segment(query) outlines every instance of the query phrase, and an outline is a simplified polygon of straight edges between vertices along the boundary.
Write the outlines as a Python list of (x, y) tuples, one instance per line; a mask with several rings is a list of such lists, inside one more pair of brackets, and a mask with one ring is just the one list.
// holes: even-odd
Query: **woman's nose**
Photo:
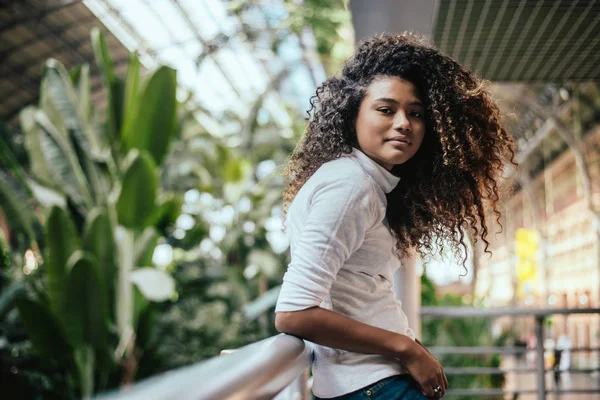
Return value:
[(394, 129), (398, 131), (405, 131), (410, 130), (410, 122), (406, 114), (402, 112), (399, 112), (396, 116), (396, 117), (394, 121)]

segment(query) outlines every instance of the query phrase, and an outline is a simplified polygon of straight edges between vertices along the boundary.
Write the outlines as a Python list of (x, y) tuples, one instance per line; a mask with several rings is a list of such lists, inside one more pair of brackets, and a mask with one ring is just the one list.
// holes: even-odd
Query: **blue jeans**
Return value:
[(315, 396), (315, 400), (427, 400), (428, 398), (421, 393), (417, 386), (416, 382), (409, 375), (405, 374), (386, 378), (363, 388), (347, 394), (338, 397), (326, 399), (322, 399)]

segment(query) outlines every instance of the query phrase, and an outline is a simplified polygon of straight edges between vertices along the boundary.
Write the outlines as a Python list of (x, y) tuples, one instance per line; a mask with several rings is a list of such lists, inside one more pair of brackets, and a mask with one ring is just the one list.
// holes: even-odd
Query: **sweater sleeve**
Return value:
[(284, 277), (275, 312), (297, 311), (321, 305), (323, 298), (327, 295), (338, 272), (345, 262), (363, 243), (366, 232), (372, 224), (374, 214), (371, 206), (372, 194), (365, 182), (358, 179), (341, 179), (334, 181), (330, 181), (317, 186), (310, 201), (307, 218), (303, 225), (301, 232), (290, 232), (301, 236), (291, 251), (291, 261)]

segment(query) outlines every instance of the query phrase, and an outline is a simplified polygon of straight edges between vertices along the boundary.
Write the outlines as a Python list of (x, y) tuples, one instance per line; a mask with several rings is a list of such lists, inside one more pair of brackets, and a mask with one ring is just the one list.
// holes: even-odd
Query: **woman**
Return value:
[(399, 257), (413, 247), (424, 254), (445, 243), (465, 247), (462, 229), (469, 229), (487, 245), (486, 206), (499, 215), (496, 205), (499, 191), (495, 177), (500, 176), (505, 162), (512, 162), (514, 143), (499, 120), (499, 112), (477, 77), (415, 36), (387, 34), (364, 40), (345, 64), (341, 76), (330, 78), (321, 85), (313, 98), (306, 133), (290, 158), (286, 174), (288, 185), (284, 193), (291, 243), (291, 258), (276, 309), (277, 330), (314, 342), (313, 391), (317, 398), (354, 399), (408, 399), (441, 398), (447, 389), (448, 382), (440, 364), (416, 339), (392, 290), (393, 273), (399, 266)]

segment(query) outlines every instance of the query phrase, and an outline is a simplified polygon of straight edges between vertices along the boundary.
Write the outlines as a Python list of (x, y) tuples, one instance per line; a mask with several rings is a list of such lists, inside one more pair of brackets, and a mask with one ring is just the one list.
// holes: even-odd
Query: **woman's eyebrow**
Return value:
[[(377, 101), (390, 103), (398, 105), (401, 103), (395, 99), (391, 98), (383, 97), (375, 100), (373, 101), (375, 102), (379, 102)], [(423, 103), (420, 101), (416, 100), (411, 102), (407, 105), (414, 105), (424, 107)]]

